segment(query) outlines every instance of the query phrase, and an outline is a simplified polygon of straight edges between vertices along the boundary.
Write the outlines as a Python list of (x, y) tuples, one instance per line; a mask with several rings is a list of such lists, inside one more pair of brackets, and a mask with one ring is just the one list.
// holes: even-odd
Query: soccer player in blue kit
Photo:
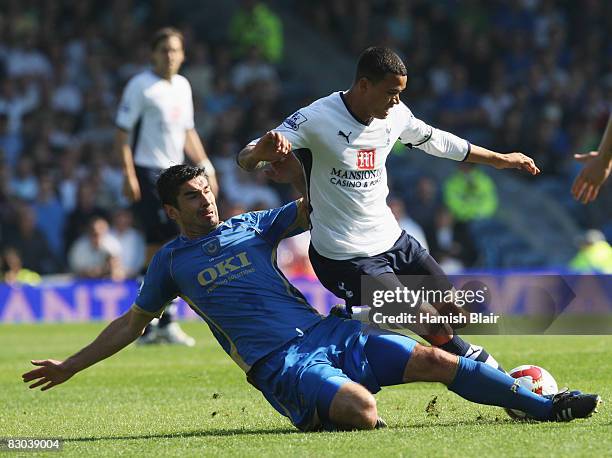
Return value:
[[(29, 387), (45, 390), (64, 382), (80, 371), (112, 355), (136, 340), (150, 320), (160, 315), (167, 304), (179, 295), (205, 320), (223, 349), (246, 373), (248, 381), (258, 389), (275, 409), (303, 431), (323, 429), (371, 429), (385, 424), (379, 419), (374, 395), (381, 387), (417, 381), (442, 382), (453, 392), (471, 401), (526, 411), (532, 418), (544, 421), (567, 421), (590, 416), (599, 402), (599, 396), (566, 391), (551, 397), (541, 397), (522, 387), (511, 377), (482, 363), (448, 353), (438, 348), (421, 345), (406, 336), (365, 327), (359, 321), (330, 316), (322, 317), (287, 280), (279, 270), (275, 261), (276, 247), (282, 239), (308, 229), (308, 204), (303, 198), (279, 208), (242, 214), (220, 223), (214, 196), (202, 168), (178, 164), (165, 170), (157, 181), (157, 188), (166, 212), (180, 226), (181, 234), (158, 251), (150, 264), (141, 289), (131, 309), (108, 325), (92, 343), (64, 361), (46, 360), (31, 361), (38, 367), (23, 375), (24, 382), (35, 382)], [(280, 134), (268, 133), (259, 141), (283, 144), (284, 140)]]

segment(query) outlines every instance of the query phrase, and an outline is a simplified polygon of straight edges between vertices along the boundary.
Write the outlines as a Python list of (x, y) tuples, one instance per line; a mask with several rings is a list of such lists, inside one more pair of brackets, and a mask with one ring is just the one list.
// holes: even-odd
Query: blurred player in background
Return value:
[[(407, 86), (407, 70), (400, 57), (387, 47), (370, 47), (360, 55), (353, 86), (346, 92), (335, 92), (294, 113), (275, 130), (289, 140), (293, 152), (303, 167), (310, 201), (311, 239), (309, 254), (314, 269), (321, 283), (337, 296), (345, 299), (349, 313), (352, 307), (361, 305), (361, 275), (368, 275), (384, 287), (393, 290), (404, 287), (396, 275), (425, 275), (445, 279), (444, 273), (438, 264), (416, 239), (401, 229), (385, 201), (389, 192), (385, 165), (387, 157), (398, 139), (409, 148), (418, 147), (429, 154), (454, 160), (489, 165), (499, 169), (514, 168), (536, 175), (540, 172), (531, 158), (521, 153), (500, 154), (470, 143), (452, 134), (432, 127), (415, 117), (400, 100), (400, 94)], [(248, 171), (257, 168), (265, 161), (294, 167), (295, 159), (285, 160), (290, 152), (267, 134), (261, 142), (253, 141), (238, 154), (238, 164)], [(498, 363), (481, 347), (467, 343), (450, 330), (446, 335), (422, 335), (430, 342), (449, 352), (484, 362), (498, 368)], [(454, 305), (451, 313), (462, 313)], [(431, 304), (447, 308), (449, 304)], [(452, 286), (446, 281), (445, 290)]]
[[(207, 156), (194, 125), (192, 92), (189, 81), (178, 73), (184, 59), (184, 41), (182, 33), (176, 29), (167, 27), (156, 32), (151, 42), (153, 69), (141, 72), (130, 79), (123, 93), (116, 119), (117, 130), (116, 143), (122, 158), (125, 176), (125, 191), (134, 204), (135, 214), (146, 234), (147, 250), (147, 263), (160, 246), (178, 233), (175, 223), (168, 219), (162, 209), (155, 188), (155, 182), (161, 171), (170, 166), (184, 163), (186, 153), (191, 161), (206, 169), (214, 193), (218, 190), (214, 169)], [(141, 339), (142, 344), (163, 341), (193, 346), (196, 341), (183, 332), (174, 320), (174, 310), (168, 310), (160, 319), (157, 327), (149, 327)]]
[[(539, 421), (566, 421), (591, 416), (600, 401), (600, 397), (567, 390), (548, 397), (540, 396), (523, 387), (513, 378), (482, 363), (450, 354), (437, 348), (420, 345), (409, 337), (366, 327), (358, 321), (339, 318), (335, 316), (322, 317), (284, 277), (276, 265), (275, 254), (279, 241), (309, 229), (308, 204), (303, 198), (279, 208), (242, 214), (221, 223), (213, 193), (202, 169), (180, 164), (163, 172), (158, 182), (159, 193), (169, 216), (180, 225), (181, 235), (160, 249), (153, 258), (138, 296), (130, 310), (109, 324), (93, 342), (64, 361), (48, 360), (31, 361), (38, 367), (24, 374), (23, 381), (46, 390), (64, 382), (80, 371), (118, 352), (136, 339), (153, 317), (158, 316), (174, 297), (181, 295), (206, 322), (223, 349), (247, 373), (247, 380), (261, 392), (273, 407), (301, 430), (372, 429), (386, 425), (379, 417), (374, 393), (387, 386), (419, 381), (442, 382), (450, 390), (470, 401), (520, 410)], [(276, 141), (285, 142), (278, 134), (271, 134)]]
[(608, 120), (607, 126), (603, 135), (598, 151), (594, 151), (587, 154), (576, 154), (574, 159), (586, 163), (574, 182), (571, 191), (575, 199), (585, 204), (594, 201), (597, 197), (601, 188), (612, 172), (612, 114)]

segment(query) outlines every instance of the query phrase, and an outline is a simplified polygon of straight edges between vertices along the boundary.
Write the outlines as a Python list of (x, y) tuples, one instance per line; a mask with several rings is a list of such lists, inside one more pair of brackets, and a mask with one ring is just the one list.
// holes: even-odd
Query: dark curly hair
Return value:
[(199, 176), (206, 176), (205, 169), (188, 165), (176, 165), (168, 168), (161, 173), (156, 182), (156, 188), (162, 204), (167, 204), (178, 208), (178, 196), (181, 185), (190, 180)]
[(407, 70), (405, 65), (400, 57), (395, 52), (388, 48), (384, 47), (370, 47), (363, 51), (359, 58), (355, 78), (355, 83), (363, 77), (374, 83), (378, 83), (385, 78), (386, 74), (391, 74), (403, 76), (407, 76)]

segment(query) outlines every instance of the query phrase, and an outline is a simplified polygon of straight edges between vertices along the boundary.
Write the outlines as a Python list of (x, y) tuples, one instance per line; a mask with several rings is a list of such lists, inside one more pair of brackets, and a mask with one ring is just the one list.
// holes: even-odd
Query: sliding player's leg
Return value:
[(561, 393), (551, 397), (540, 396), (520, 386), (514, 378), (485, 364), (454, 355), (434, 347), (426, 347), (405, 336), (391, 333), (370, 336), (364, 349), (371, 369), (381, 386), (386, 386), (419, 381), (424, 382), (440, 382), (465, 399), (478, 403), (497, 406), (524, 411), (533, 418), (542, 421), (566, 421), (576, 418), (583, 418), (591, 415), (600, 401), (599, 396), (584, 394), (575, 391)]

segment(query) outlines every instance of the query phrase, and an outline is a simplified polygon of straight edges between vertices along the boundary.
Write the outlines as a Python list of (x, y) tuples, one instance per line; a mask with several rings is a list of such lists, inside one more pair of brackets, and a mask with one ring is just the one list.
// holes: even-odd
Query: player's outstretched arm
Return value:
[(22, 375), (23, 381), (28, 382), (35, 381), (29, 388), (35, 388), (42, 386), (41, 390), (44, 391), (66, 381), (80, 371), (116, 353), (131, 343), (141, 335), (147, 324), (151, 321), (152, 317), (139, 312), (131, 308), (125, 314), (111, 322), (92, 343), (82, 349), (64, 361), (50, 360), (31, 360), (32, 364), (39, 367)]
[(598, 150), (585, 154), (575, 154), (573, 158), (585, 164), (573, 183), (571, 191), (574, 198), (584, 204), (594, 201), (597, 198), (600, 188), (612, 173), (612, 116), (610, 116), (608, 123), (600, 144)]
[(536, 175), (540, 173), (540, 169), (536, 165), (533, 159), (523, 153), (517, 152), (501, 154), (476, 145), (471, 145), (471, 149), (467, 158), (466, 161), (472, 163), (483, 164), (492, 166), (498, 169), (517, 169), (526, 171), (532, 175)]
[(239, 166), (248, 171), (251, 171), (261, 167), (263, 162), (273, 162), (281, 160), (291, 152), (291, 144), (288, 139), (278, 132), (269, 131), (263, 136), (259, 140), (255, 145), (248, 145), (239, 152), (237, 159)]

